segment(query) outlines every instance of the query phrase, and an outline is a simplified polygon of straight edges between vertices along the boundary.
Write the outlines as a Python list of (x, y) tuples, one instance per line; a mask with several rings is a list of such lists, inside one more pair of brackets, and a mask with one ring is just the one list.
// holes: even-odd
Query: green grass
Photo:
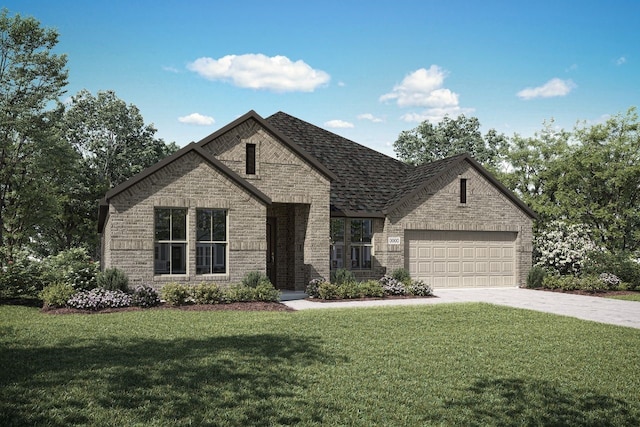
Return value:
[(607, 298), (624, 300), (633, 301), (640, 301), (640, 293), (634, 293), (636, 294), (619, 295), (611, 296)]
[(309, 311), (305, 312), (194, 312), (158, 310), (108, 314), (55, 316), (43, 314), (33, 307), (0, 306), (0, 425), (233, 425), (415, 425), (559, 425), (592, 426), (640, 425), (640, 358), (640, 330), (485, 304), (450, 305)]

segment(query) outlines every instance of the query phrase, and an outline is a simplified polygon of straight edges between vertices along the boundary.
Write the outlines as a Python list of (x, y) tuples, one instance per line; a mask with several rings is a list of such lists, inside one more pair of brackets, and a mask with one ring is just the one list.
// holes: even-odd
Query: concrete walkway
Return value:
[(436, 298), (358, 301), (328, 302), (317, 302), (312, 300), (300, 299), (306, 296), (301, 293), (288, 293), (282, 296), (283, 303), (296, 310), (362, 307), (411, 305), (423, 305), (449, 303), (474, 302), (482, 302), (544, 312), (573, 317), (585, 320), (636, 328), (640, 329), (640, 302), (619, 300), (597, 297), (522, 289), (518, 288), (490, 288), (488, 289), (445, 289), (435, 290)]

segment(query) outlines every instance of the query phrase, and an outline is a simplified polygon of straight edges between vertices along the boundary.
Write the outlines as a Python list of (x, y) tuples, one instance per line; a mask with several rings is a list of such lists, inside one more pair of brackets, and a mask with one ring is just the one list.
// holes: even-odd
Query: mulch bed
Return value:
[(592, 292), (581, 290), (576, 290), (570, 291), (558, 289), (536, 288), (532, 288), (535, 290), (550, 292), (563, 293), (580, 295), (591, 296), (604, 297), (608, 297), (620, 295), (633, 295), (638, 294), (638, 291), (627, 291), (609, 290), (605, 290)]
[(196, 304), (180, 306), (173, 306), (165, 304), (156, 307), (148, 308), (133, 307), (117, 308), (109, 308), (95, 311), (91, 310), (82, 310), (70, 308), (47, 308), (43, 307), (41, 311), (48, 314), (98, 314), (135, 311), (152, 310), (162, 310), (167, 309), (187, 311), (296, 311), (291, 308), (283, 304), (274, 302), (238, 302), (240, 303), (218, 304)]
[(362, 301), (381, 300), (409, 299), (426, 298), (437, 298), (437, 295), (427, 296), (416, 296), (410, 295), (400, 296), (393, 296), (389, 295), (384, 297), (368, 297), (362, 298), (340, 299), (332, 299), (310, 298), (306, 298), (306, 300), (323, 303), (336, 302)]

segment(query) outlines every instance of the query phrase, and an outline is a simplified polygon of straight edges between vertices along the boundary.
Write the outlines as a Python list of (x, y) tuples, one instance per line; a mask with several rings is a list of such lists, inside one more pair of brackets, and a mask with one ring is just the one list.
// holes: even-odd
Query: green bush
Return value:
[(404, 268), (398, 268), (392, 272), (391, 277), (402, 283), (406, 286), (410, 285), (412, 282), (409, 272)]
[(276, 289), (270, 283), (264, 282), (260, 282), (253, 290), (253, 298), (255, 301), (270, 302), (278, 302), (280, 299), (280, 292)]
[(367, 297), (384, 297), (384, 289), (380, 281), (374, 280), (367, 280), (369, 281), (364, 281), (359, 284), (360, 294)]
[(135, 306), (146, 308), (156, 306), (160, 304), (160, 299), (157, 291), (153, 288), (147, 285), (140, 285), (135, 288), (131, 296), (131, 304)]
[(62, 283), (49, 284), (40, 291), (39, 296), (43, 301), (45, 308), (52, 307), (63, 307), (67, 305), (67, 301), (77, 292), (70, 284)]
[(549, 289), (556, 289), (568, 291), (576, 290), (580, 288), (579, 278), (571, 275), (547, 275), (543, 280), (543, 287)]
[(591, 275), (587, 275), (579, 278), (579, 289), (590, 292), (595, 292), (605, 290), (609, 288), (605, 283), (599, 276)]
[(37, 298), (39, 293), (43, 288), (45, 284), (42, 279), (42, 267), (40, 262), (29, 258), (27, 253), (19, 253), (15, 258), (0, 268), (0, 298)]
[(128, 283), (129, 283), (127, 275), (121, 270), (117, 268), (108, 268), (103, 271), (98, 273), (96, 277), (97, 286), (104, 289), (109, 290), (119, 290), (125, 292), (129, 291)]
[(607, 273), (614, 274), (622, 281), (627, 283), (630, 290), (640, 289), (640, 264), (634, 260), (632, 254), (625, 252), (618, 253), (594, 251), (589, 253), (583, 267), (584, 274), (596, 274)]
[(195, 303), (200, 304), (215, 304), (224, 303), (226, 300), (225, 294), (223, 290), (219, 285), (212, 283), (203, 283), (193, 288), (192, 293)]
[(58, 283), (67, 283), (71, 285), (76, 289), (82, 290), (94, 289), (97, 285), (96, 277), (99, 270), (99, 265), (93, 261), (84, 248), (73, 248), (61, 252), (56, 255), (48, 257), (43, 261), (43, 273), (42, 277), (45, 284)]
[(249, 287), (242, 284), (234, 284), (225, 289), (225, 296), (227, 301), (231, 303), (236, 302), (249, 302), (254, 300), (254, 288)]
[(318, 297), (322, 299), (328, 300), (335, 299), (339, 298), (340, 295), (338, 291), (338, 285), (328, 282), (322, 282), (318, 287)]
[(166, 301), (167, 304), (175, 306), (184, 305), (188, 302), (190, 302), (191, 292), (190, 286), (176, 283), (168, 283), (162, 287), (161, 291), (162, 299)]
[(244, 286), (251, 288), (256, 288), (259, 284), (263, 283), (267, 283), (271, 284), (270, 280), (264, 273), (257, 271), (251, 271), (246, 273), (241, 282)]
[(539, 288), (543, 286), (543, 281), (547, 274), (545, 269), (540, 266), (532, 267), (527, 276), (526, 284), (527, 288)]
[(338, 286), (346, 282), (355, 282), (357, 281), (352, 271), (345, 269), (338, 269), (331, 273), (331, 282)]
[(358, 282), (354, 281), (348, 281), (337, 285), (338, 298), (345, 299), (350, 299), (359, 298), (363, 296), (360, 289)]

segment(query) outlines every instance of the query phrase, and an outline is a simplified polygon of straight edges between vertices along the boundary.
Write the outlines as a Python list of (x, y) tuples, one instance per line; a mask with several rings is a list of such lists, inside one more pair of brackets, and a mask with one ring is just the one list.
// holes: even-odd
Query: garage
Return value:
[(517, 286), (516, 269), (515, 244), (517, 233), (512, 232), (406, 230), (405, 235), (405, 249), (408, 253), (408, 268), (412, 278), (422, 280), (436, 288), (498, 287)]

